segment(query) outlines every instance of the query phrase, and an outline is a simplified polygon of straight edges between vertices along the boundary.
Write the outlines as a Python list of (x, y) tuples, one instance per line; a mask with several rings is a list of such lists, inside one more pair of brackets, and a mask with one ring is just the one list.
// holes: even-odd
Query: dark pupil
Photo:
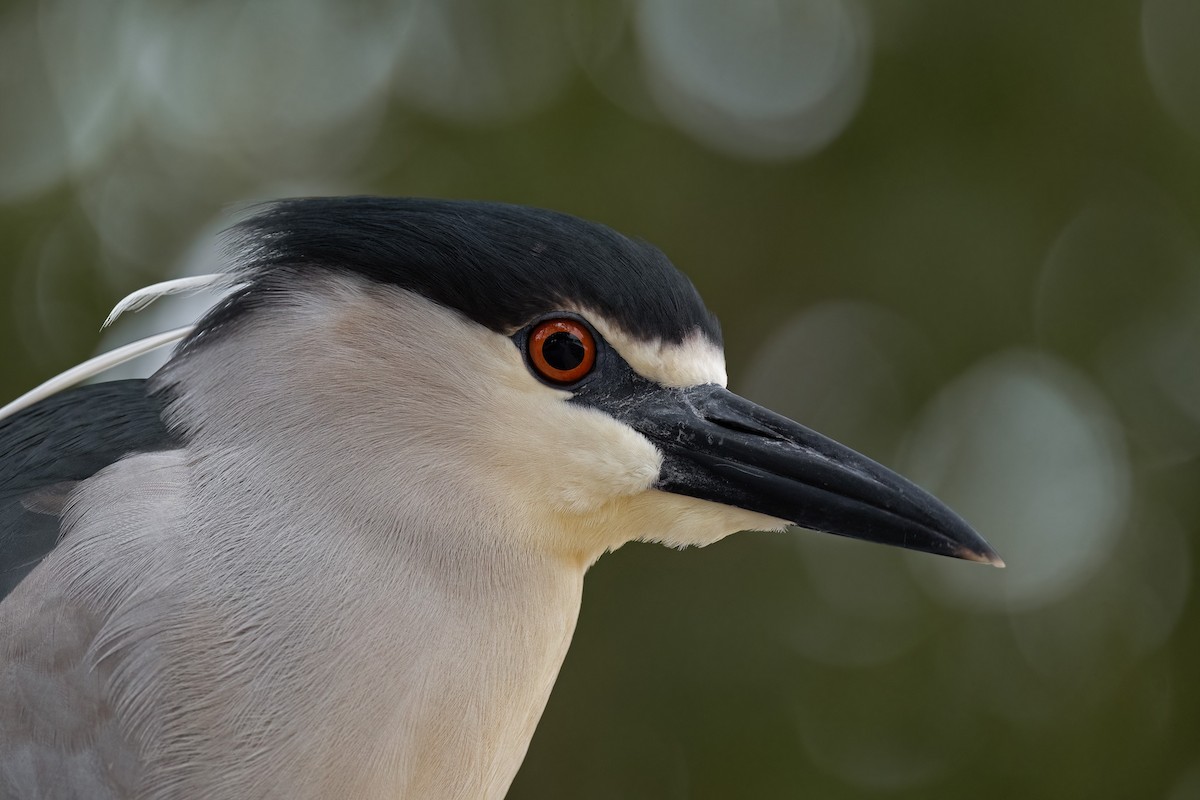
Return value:
[(544, 359), (552, 368), (562, 371), (572, 370), (581, 364), (585, 356), (585, 348), (582, 342), (575, 336), (567, 332), (560, 331), (552, 334), (544, 341), (542, 353)]

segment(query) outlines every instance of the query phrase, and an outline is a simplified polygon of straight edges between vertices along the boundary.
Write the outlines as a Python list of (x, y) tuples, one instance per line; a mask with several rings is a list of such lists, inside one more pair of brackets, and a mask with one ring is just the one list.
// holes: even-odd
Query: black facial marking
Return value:
[(202, 320), (191, 342), (213, 337), (256, 308), (285, 301), (291, 289), (316, 272), (352, 274), (409, 290), (455, 310), (494, 331), (509, 334), (551, 310), (572, 307), (594, 310), (635, 337), (679, 343), (698, 329), (716, 344), (722, 342), (719, 327), (688, 279), (658, 249), (601, 225), (556, 212), (507, 204), (410, 198), (341, 197), (289, 199), (275, 204), (234, 228), (232, 234), (245, 253), (240, 270), (247, 283)]

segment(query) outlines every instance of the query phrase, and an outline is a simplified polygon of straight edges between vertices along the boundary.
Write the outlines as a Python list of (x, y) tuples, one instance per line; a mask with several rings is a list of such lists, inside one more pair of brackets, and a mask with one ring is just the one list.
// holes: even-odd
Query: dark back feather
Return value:
[(131, 453), (170, 449), (178, 444), (162, 423), (159, 401), (146, 393), (145, 380), (122, 380), (79, 387), (54, 395), (0, 423), (0, 599), (7, 595), (58, 543), (62, 507), (73, 485)]

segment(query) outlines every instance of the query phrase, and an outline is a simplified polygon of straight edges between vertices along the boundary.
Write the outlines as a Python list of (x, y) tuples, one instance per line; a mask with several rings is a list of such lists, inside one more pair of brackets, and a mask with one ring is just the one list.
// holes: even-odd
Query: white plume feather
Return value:
[(144, 338), (94, 357), (48, 380), (0, 409), (0, 421), (38, 402), (115, 366), (184, 338), (194, 329), (192, 324)]
[[(96, 356), (52, 378), (0, 408), (0, 421), (21, 411), (65, 389), (80, 383), (94, 376), (144, 354), (181, 340), (193, 331), (194, 325), (188, 325), (143, 338)], [(143, 309), (161, 297), (189, 292), (197, 292), (205, 290), (234, 288), (229, 273), (212, 273), (160, 282), (135, 291), (117, 303), (102, 325), (102, 329), (110, 325), (124, 313)]]
[(140, 311), (161, 297), (188, 292), (195, 292), (215, 288), (227, 288), (230, 277), (228, 273), (213, 273), (182, 278), (156, 283), (133, 292), (116, 304), (102, 325), (102, 329), (109, 326), (124, 313), (131, 311)]

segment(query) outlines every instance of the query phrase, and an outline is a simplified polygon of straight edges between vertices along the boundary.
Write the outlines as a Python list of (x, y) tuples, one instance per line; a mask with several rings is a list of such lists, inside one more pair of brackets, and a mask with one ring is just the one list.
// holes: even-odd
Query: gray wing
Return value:
[(59, 537), (60, 515), (67, 495), (75, 483), (87, 478), (130, 453), (169, 449), (179, 445), (162, 423), (160, 401), (147, 394), (144, 380), (124, 380), (78, 387), (53, 396), (0, 423), (0, 601), (56, 546)]
[[(83, 657), (105, 621), (94, 609), (69, 599), (55, 584), (56, 576), (41, 570), (28, 575), (59, 543), (61, 513), (72, 487), (129, 454), (171, 448), (175, 442), (162, 423), (158, 401), (147, 395), (144, 381), (132, 380), (85, 386), (52, 397), (0, 423), (0, 797), (83, 798), (110, 800), (136, 796), (141, 768), (136, 745), (126, 737), (109, 703), (106, 689), (113, 667), (109, 658), (93, 663)], [(24, 590), (10, 594), (20, 581)]]

